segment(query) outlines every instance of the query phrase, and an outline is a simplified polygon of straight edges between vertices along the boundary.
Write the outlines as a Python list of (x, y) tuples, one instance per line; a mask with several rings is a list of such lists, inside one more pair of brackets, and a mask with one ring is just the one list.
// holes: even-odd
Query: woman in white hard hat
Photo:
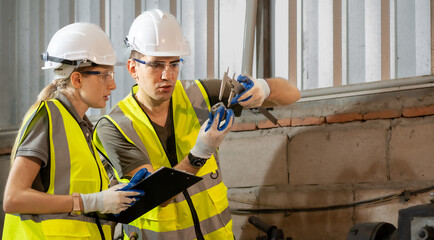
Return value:
[(45, 62), (43, 69), (54, 70), (54, 80), (41, 91), (35, 104), (30, 108), (25, 117), (14, 146), (11, 157), (11, 168), (5, 189), (3, 207), (6, 213), (3, 235), (3, 239), (112, 239), (111, 222), (98, 218), (96, 213), (91, 217), (88, 213), (99, 212), (116, 214), (128, 208), (141, 193), (133, 191), (119, 191), (125, 184), (109, 187), (109, 179), (92, 140), (92, 124), (84, 113), (90, 108), (104, 108), (111, 92), (116, 86), (114, 79), (114, 66), (116, 62), (116, 54), (107, 36), (98, 25), (87, 23), (73, 23), (55, 33), (42, 57)]

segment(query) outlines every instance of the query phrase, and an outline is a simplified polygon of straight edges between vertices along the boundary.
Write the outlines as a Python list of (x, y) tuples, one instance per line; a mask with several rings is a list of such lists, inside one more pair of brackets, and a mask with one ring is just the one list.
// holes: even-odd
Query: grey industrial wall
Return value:
[[(229, 197), (232, 210), (255, 208), (290, 208), (315, 207), (345, 204), (379, 197), (403, 191), (434, 186), (434, 100), (434, 88), (426, 88), (368, 95), (299, 102), (287, 107), (277, 107), (271, 112), (280, 119), (282, 128), (276, 128), (262, 116), (246, 111), (236, 121), (233, 132), (229, 134), (220, 148), (221, 164), (224, 180), (229, 189)], [(258, 216), (270, 224), (283, 229), (286, 237), (290, 236), (297, 240), (344, 240), (353, 223), (386, 221), (397, 226), (398, 210), (404, 208), (429, 202), (429, 192), (415, 196), (411, 196), (405, 204), (398, 199), (387, 202), (335, 210), (308, 212), (292, 212), (269, 214), (244, 214), (233, 213), (234, 229), (237, 239), (254, 239), (261, 233), (246, 221), (250, 215)], [(9, 137), (3, 136), (0, 140), (0, 186), (2, 196), (9, 166), (8, 153), (13, 135), (9, 133)], [(3, 223), (3, 212), (0, 219)]]

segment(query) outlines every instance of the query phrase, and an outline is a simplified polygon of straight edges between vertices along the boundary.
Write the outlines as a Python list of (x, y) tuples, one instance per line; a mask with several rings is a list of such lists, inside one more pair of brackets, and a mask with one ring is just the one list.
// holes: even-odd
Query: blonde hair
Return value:
[(19, 130), (12, 149), (11, 156), (11, 166), (16, 156), (16, 152), (19, 145), (21, 132), (23, 131), (24, 123), (36, 109), (42, 101), (45, 101), (57, 97), (59, 93), (64, 93), (62, 94), (68, 95), (71, 89), (70, 77), (62, 79), (55, 79), (48, 85), (39, 93), (36, 101), (32, 105), (26, 113), (24, 117)]

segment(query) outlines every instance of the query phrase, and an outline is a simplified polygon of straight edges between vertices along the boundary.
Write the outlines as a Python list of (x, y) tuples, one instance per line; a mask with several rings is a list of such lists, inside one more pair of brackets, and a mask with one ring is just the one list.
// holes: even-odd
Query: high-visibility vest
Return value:
[[(199, 219), (201, 230), (206, 239), (233, 239), (232, 222), (227, 196), (227, 188), (222, 181), (221, 174), (219, 168), (217, 150), (214, 154), (199, 171), (196, 175), (203, 177), (203, 180), (187, 189)], [(132, 90), (131, 94), (119, 102), (105, 118), (112, 122), (123, 135), (127, 141), (134, 145), (148, 156), (155, 171), (163, 166), (171, 167), (168, 157), (148, 117), (134, 97), (139, 86), (135, 85)], [(183, 161), (195, 143), (201, 126), (209, 117), (210, 104), (205, 90), (199, 81), (185, 90), (181, 82), (177, 81), (172, 97), (173, 125), (176, 148), (177, 162)], [(143, 239), (196, 239), (193, 218), (187, 202), (183, 194), (179, 194), (174, 201), (165, 207), (157, 207), (151, 210), (124, 227), (126, 237), (133, 231), (137, 232)], [(99, 139), (96, 131), (94, 131), (94, 140), (97, 148), (105, 155), (105, 151)]]
[[(107, 189), (109, 181), (107, 174), (97, 153), (96, 147), (92, 144), (94, 154), (91, 152), (83, 132), (77, 121), (58, 100), (52, 99), (41, 103), (30, 118), (24, 122), (25, 125), (20, 133), (20, 145), (28, 133), (30, 125), (42, 108), (46, 108), (49, 124), (48, 128), (49, 134), (49, 164), (50, 180), (47, 194), (70, 195), (75, 192), (85, 194), (97, 192)], [(102, 239), (94, 218), (82, 215), (76, 216), (72, 216), (68, 213), (62, 213), (58, 214), (6, 214), (2, 240), (21, 239)], [(110, 222), (100, 219), (105, 239), (112, 239), (111, 232)]]

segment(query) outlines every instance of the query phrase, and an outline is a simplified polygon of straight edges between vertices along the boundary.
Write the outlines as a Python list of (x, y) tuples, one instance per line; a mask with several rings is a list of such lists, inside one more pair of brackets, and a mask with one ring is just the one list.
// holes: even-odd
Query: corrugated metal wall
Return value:
[[(270, 33), (271, 75), (285, 77), (303, 90), (329, 87), (398, 78), (431, 74), (431, 0), (368, 0), (364, 1), (352, 0), (270, 0)], [(44, 51), (52, 35), (60, 28), (70, 23), (81, 21), (90, 22), (100, 25), (110, 37), (121, 61), (125, 61), (128, 53), (122, 43), (134, 18), (144, 10), (160, 8), (176, 15), (191, 46), (192, 55), (184, 57), (186, 61), (180, 79), (219, 78), (229, 66), (231, 72), (240, 72), (242, 61), (246, 0), (211, 0), (205, 1), (183, 0), (119, 0), (2, 0), (0, 4), (0, 41), (1, 71), (0, 110), (3, 116), (0, 120), (0, 128), (16, 128), (25, 112), (35, 99), (38, 93), (51, 79), (51, 75), (41, 70), (40, 53)], [(89, 114), (96, 117), (105, 112), (128, 93), (133, 82), (123, 65), (116, 69), (117, 87), (106, 110), (89, 110)]]

